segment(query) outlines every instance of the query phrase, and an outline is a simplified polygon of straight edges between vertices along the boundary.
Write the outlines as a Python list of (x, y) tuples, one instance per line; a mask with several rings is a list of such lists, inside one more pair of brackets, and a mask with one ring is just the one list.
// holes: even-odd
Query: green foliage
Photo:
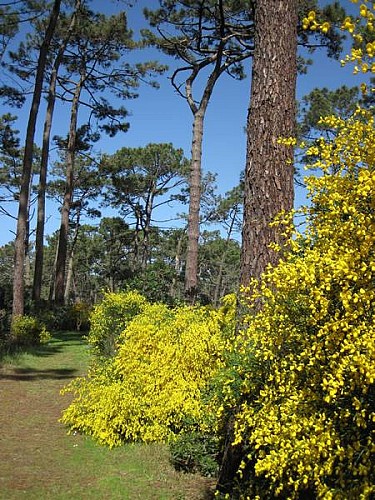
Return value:
[(215, 477), (218, 471), (218, 463), (217, 459), (219, 448), (218, 438), (215, 435), (198, 432), (192, 432), (188, 433), (183, 433), (177, 436), (175, 440), (171, 442), (169, 446), (171, 457), (171, 461), (176, 470), (188, 473), (199, 473), (208, 477)]
[(110, 293), (106, 293), (101, 303), (96, 306), (90, 316), (90, 329), (88, 337), (88, 342), (93, 348), (95, 355), (100, 358), (113, 356), (116, 352), (116, 343), (121, 333), (133, 318), (142, 311), (147, 304), (147, 300), (135, 290), (130, 292)]
[(112, 156), (103, 156), (101, 164), (101, 173), (108, 176), (109, 181), (107, 190), (105, 194), (105, 202), (112, 207), (120, 208), (122, 214), (130, 218), (134, 221), (136, 229), (134, 233), (133, 252), (134, 256), (133, 269), (136, 265), (143, 269), (150, 256), (150, 235), (154, 209), (182, 198), (181, 188), (186, 185), (186, 179), (189, 169), (189, 161), (185, 158), (181, 149), (175, 149), (172, 144), (149, 144), (142, 148), (123, 148), (119, 150)]
[(175, 273), (172, 267), (159, 260), (148, 265), (144, 271), (140, 271), (131, 279), (126, 282), (128, 289), (137, 290), (151, 302), (159, 301), (162, 297), (164, 303), (173, 304), (173, 299), (170, 295), (171, 291), (171, 284)]
[(11, 315), (12, 293), (12, 287), (11, 283), (2, 283), (0, 279), (0, 341), (5, 339), (10, 330)]
[(37, 317), (49, 330), (60, 331), (88, 331), (89, 327), (89, 316), (91, 311), (91, 307), (88, 303), (80, 302), (69, 305), (56, 305), (43, 301), (36, 305), (34, 304), (31, 309), (33, 315)]
[(336, 113), (343, 118), (348, 118), (355, 110), (360, 98), (359, 87), (354, 87), (350, 88), (345, 85), (332, 91), (326, 88), (315, 89), (301, 99), (299, 110), (299, 133), (304, 137), (312, 137), (314, 134), (319, 136), (324, 132), (333, 135), (334, 129), (328, 128), (324, 123), (320, 121), (322, 117), (326, 117)]
[(40, 322), (36, 317), (26, 316), (19, 316), (13, 319), (11, 326), (11, 337), (14, 344), (21, 346), (30, 346), (48, 342), (51, 338), (50, 334), (47, 330), (45, 325)]
[(227, 238), (227, 239), (220, 238), (220, 231), (203, 231), (201, 235), (202, 242), (200, 246), (199, 257), (200, 281), (200, 293), (198, 296), (201, 303), (205, 303), (204, 299), (206, 298), (206, 303), (218, 302), (218, 298), (233, 293), (238, 289), (240, 261), (240, 245), (236, 240)]
[[(125, 294), (108, 294), (104, 300), (104, 307), (98, 306), (94, 313), (98, 318), (97, 324), (93, 319), (94, 331), (100, 335), (92, 339), (94, 345), (102, 347), (103, 339), (98, 325), (104, 325), (107, 332), (126, 325), (117, 342), (118, 349), (114, 357), (93, 365), (87, 377), (75, 380), (65, 390), (75, 393), (75, 399), (63, 415), (62, 421), (72, 429), (90, 434), (102, 443), (112, 446), (131, 440), (148, 442), (173, 440), (177, 434), (194, 430), (205, 433), (211, 432), (215, 425), (215, 413), (208, 400), (203, 402), (202, 395), (206, 393), (210, 379), (222, 365), (222, 353), (227, 332), (222, 333), (233, 325), (234, 311), (227, 303), (225, 310), (214, 311), (204, 307), (193, 307), (183, 306), (172, 310), (163, 304), (147, 304), (135, 293)], [(112, 319), (112, 309), (117, 313), (125, 301), (139, 308), (140, 302), (142, 311), (130, 321), (126, 317), (121, 325)]]

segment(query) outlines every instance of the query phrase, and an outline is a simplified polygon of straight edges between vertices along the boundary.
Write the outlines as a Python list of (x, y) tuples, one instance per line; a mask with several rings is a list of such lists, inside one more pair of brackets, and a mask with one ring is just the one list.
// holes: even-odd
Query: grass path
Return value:
[(169, 463), (166, 447), (158, 445), (129, 445), (112, 450), (99, 446), (90, 439), (80, 435), (68, 436), (63, 425), (58, 422), (61, 412), (69, 403), (69, 395), (63, 397), (59, 393), (60, 389), (74, 377), (85, 373), (88, 360), (87, 347), (77, 333), (62, 333), (55, 336), (50, 343), (29, 354), (22, 354), (13, 360), (9, 359), (0, 366), (0, 500), (23, 499), (31, 500), (96, 499), (155, 500), (170, 499), (201, 500), (209, 497), (210, 481), (198, 476), (186, 475), (175, 472)]

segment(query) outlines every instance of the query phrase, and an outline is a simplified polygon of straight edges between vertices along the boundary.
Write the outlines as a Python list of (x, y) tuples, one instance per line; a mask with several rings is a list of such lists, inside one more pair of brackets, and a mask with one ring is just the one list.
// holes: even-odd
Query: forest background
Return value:
[[(58, 100), (52, 125), (48, 180), (55, 182), (48, 190), (45, 223), (46, 249), (42, 298), (56, 299), (60, 271), (65, 268), (66, 276), (63, 280), (65, 303), (78, 301), (95, 302), (99, 291), (105, 289), (136, 288), (152, 299), (174, 300), (182, 298), (183, 275), (188, 276), (189, 236), (186, 232), (189, 192), (187, 175), (177, 175), (155, 202), (147, 223), (146, 204), (147, 193), (131, 193), (126, 200), (121, 198), (121, 187), (115, 195), (108, 186), (109, 171), (123, 162), (115, 153), (123, 148), (144, 148), (149, 144), (169, 144), (188, 161), (190, 157), (192, 120), (191, 111), (182, 97), (171, 84), (171, 75), (182, 63), (149, 46), (138, 50), (127, 50), (124, 59), (126, 64), (135, 65), (152, 61), (169, 67), (163, 72), (149, 70), (140, 78), (139, 87), (132, 89), (138, 98), (124, 98), (105, 91), (100, 94), (115, 110), (125, 106), (129, 129), (107, 134), (92, 131), (81, 139), (87, 143), (77, 154), (91, 177), (92, 187), (79, 185), (70, 206), (70, 230), (67, 253), (62, 264), (54, 265), (54, 259), (59, 260), (61, 237), (57, 248), (59, 220), (63, 224), (61, 215), (64, 187), (64, 164), (67, 145), (64, 141), (69, 128), (70, 102)], [(198, 274), (201, 285), (199, 301), (218, 303), (219, 297), (234, 290), (238, 283), (241, 230), (241, 211), (242, 197), (240, 177), (245, 165), (246, 145), (245, 127), (250, 88), (251, 58), (244, 61), (245, 78), (237, 81), (224, 73), (217, 82), (210, 100), (204, 126), (202, 157), (203, 177)], [(12, 245), (17, 219), (17, 195), (22, 152), (13, 171), (3, 158), (3, 179), (0, 187), (1, 223), (0, 244), (3, 275), (9, 278), (5, 288), (10, 289), (10, 277), (13, 273), (12, 262)], [(299, 100), (317, 86), (333, 90), (344, 84), (356, 84), (351, 68), (341, 68), (339, 60), (328, 59), (325, 48), (318, 48), (313, 54), (304, 47), (299, 54), (314, 61), (298, 79), (297, 96)], [(26, 83), (12, 70), (18, 63), (8, 55), (26, 40), (33, 27), (27, 21), (20, 24), (20, 30), (9, 42), (3, 58), (2, 85), (13, 86), (27, 98), (18, 110), (3, 106), (3, 113), (12, 113), (12, 126), (18, 129), (15, 135), (23, 146), (33, 84), (32, 76)], [(153, 9), (158, 7), (158, 2), (106, 2), (92, 1), (89, 8), (106, 16), (118, 15), (122, 8), (126, 12), (127, 26), (133, 33), (133, 40), (140, 40), (140, 31), (149, 26), (142, 13), (144, 8)], [(29, 222), (29, 241), (26, 258), (25, 289), (31, 288), (36, 218), (36, 192), (38, 179), (37, 166), (34, 170)], [(36, 126), (35, 144), (41, 146), (46, 100), (42, 99)], [(89, 120), (90, 111), (81, 105), (78, 112), (77, 130), (81, 130)], [(195, 95), (202, 91), (209, 71), (202, 71), (195, 83)], [(304, 186), (297, 182), (295, 206), (306, 202)], [(93, 183), (96, 174), (106, 164), (107, 177), (102, 187)], [(337, 3), (350, 13), (354, 8), (350, 1)], [(81, 170), (76, 165), (76, 176), (83, 178)], [(138, 220), (137, 211), (143, 204), (143, 213)]]
[[(192, 119), (190, 111), (183, 100), (175, 91), (168, 80), (176, 65), (174, 59), (163, 54), (155, 48), (149, 48), (129, 53), (129, 62), (135, 63), (147, 60), (157, 60), (169, 67), (168, 71), (157, 79), (160, 86), (158, 90), (142, 84), (139, 93), (139, 98), (125, 102), (130, 114), (129, 118), (130, 128), (126, 133), (120, 133), (111, 139), (103, 134), (94, 149), (110, 155), (122, 147), (142, 147), (149, 143), (159, 143), (170, 142), (177, 148), (182, 148), (186, 156), (190, 156)], [(204, 171), (217, 173), (216, 182), (219, 193), (223, 194), (238, 184), (240, 174), (245, 165), (246, 143), (245, 125), (250, 91), (251, 59), (246, 61), (245, 66), (247, 77), (241, 81), (235, 81), (225, 74), (218, 82), (210, 103), (205, 123), (202, 164)], [(313, 61), (306, 74), (299, 75), (297, 81), (297, 98), (300, 99), (316, 88), (326, 87), (332, 91), (344, 84), (349, 86), (358, 85), (359, 78), (354, 75), (351, 67), (341, 67), (340, 62), (328, 57), (323, 49), (308, 55)], [(138, 0), (131, 9), (123, 2), (116, 0), (106, 1), (96, 0), (91, 3), (92, 10), (109, 15), (125, 9), (127, 14), (129, 28), (134, 31), (135, 39), (139, 38), (140, 29), (149, 26), (142, 13), (144, 7), (153, 8), (158, 6), (158, 1)], [(52, 135), (66, 135), (69, 116), (69, 105), (57, 104), (57, 113), (60, 119), (54, 121)], [(15, 220), (1, 214), (0, 246), (14, 240)], [(24, 139), (31, 96), (28, 96), (24, 105), (17, 113), (16, 127), (20, 132), (21, 145)], [(46, 231), (49, 235), (58, 228), (60, 217), (56, 206), (50, 199), (46, 224)], [(35, 142), (40, 145), (42, 134), (45, 102), (41, 103)], [(21, 31), (11, 42), (9, 49), (14, 49), (31, 28), (27, 25), (21, 25)], [(296, 186), (296, 207), (306, 202), (305, 191), (301, 186)], [(355, 13), (355, 7), (350, 0), (340, 0), (348, 14)], [(9, 75), (2, 73), (1, 82), (10, 84)], [(1, 103), (2, 113), (9, 112), (16, 113)], [(10, 208), (11, 214), (16, 215), (17, 204)], [(320, 1), (321, 6), (328, 4), (328, 0)], [(168, 214), (161, 214), (161, 218), (168, 218)], [(80, 122), (85, 123), (83, 112)], [(90, 224), (99, 222), (90, 220)]]

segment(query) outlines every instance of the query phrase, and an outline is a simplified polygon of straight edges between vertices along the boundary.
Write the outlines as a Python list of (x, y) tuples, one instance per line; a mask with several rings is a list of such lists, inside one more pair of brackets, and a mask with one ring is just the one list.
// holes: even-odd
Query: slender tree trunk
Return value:
[(24, 280), (26, 288), (29, 288), (31, 284), (31, 271), (30, 252), (30, 245), (28, 241), (27, 246), (25, 243), (25, 271), (24, 276), (25, 276)]
[[(278, 257), (276, 253), (269, 249), (269, 243), (281, 241), (278, 229), (268, 227), (276, 214), (283, 210), (289, 211), (293, 205), (293, 148), (278, 144), (279, 137), (289, 137), (295, 135), (295, 104), (297, 33), (297, 0), (256, 0), (255, 5), (255, 47), (252, 71), (252, 86), (247, 131), (248, 136), (245, 184), (243, 235), (240, 284), (246, 285), (251, 277), (260, 277), (268, 263), (276, 263)], [(240, 445), (233, 446), (236, 408), (235, 408), (226, 425), (226, 439), (218, 482), (218, 488), (221, 492), (230, 493), (242, 458), (245, 452)]]
[(51, 303), (54, 301), (55, 283), (56, 266), (57, 262), (58, 242), (57, 240), (54, 259), (53, 264), (53, 266), (51, 270), (50, 278), (49, 291), (49, 302)]
[(192, 145), (192, 154), (189, 183), (190, 195), (188, 222), (188, 228), (187, 232), (188, 240), (186, 260), (185, 281), (185, 292), (187, 299), (194, 304), (198, 290), (198, 252), (200, 228), (200, 218), (199, 218), (201, 194), (201, 168), (202, 150), (203, 130), (205, 110), (200, 109), (194, 115)]
[(152, 214), (154, 199), (154, 193), (152, 190), (148, 197), (145, 208), (145, 221), (143, 231), (143, 240), (142, 244), (143, 248), (142, 253), (141, 268), (143, 271), (146, 267), (150, 256), (150, 234), (151, 226)]
[(181, 260), (183, 241), (185, 233), (185, 229), (179, 237), (177, 241), (176, 251), (175, 256), (174, 273), (170, 289), (170, 294), (172, 298), (176, 298), (177, 296), (177, 288), (178, 276), (180, 275), (181, 269)]
[(72, 16), (70, 25), (66, 36), (59, 48), (53, 67), (50, 80), (47, 103), (47, 107), (44, 125), (43, 139), (41, 161), (39, 182), (38, 195), (38, 208), (37, 215), (35, 264), (33, 286), (33, 301), (40, 302), (43, 272), (44, 248), (45, 209), (45, 199), (47, 179), (47, 174), (49, 154), (50, 138), (53, 117), (56, 97), (56, 89), (57, 77), (62, 58), (76, 22), (77, 13), (81, 5), (81, 0), (76, 1), (75, 11)]
[(64, 294), (64, 302), (66, 305), (69, 301), (69, 297), (72, 284), (73, 277), (74, 257), (74, 250), (73, 248), (69, 254), (67, 269), (66, 278), (66, 282)]
[(79, 82), (76, 87), (72, 102), (68, 144), (66, 158), (66, 184), (64, 198), (61, 213), (61, 224), (60, 226), (57, 259), (56, 264), (55, 289), (55, 303), (64, 304), (65, 277), (65, 272), (67, 257), (68, 238), (69, 228), (69, 217), (71, 205), (73, 197), (74, 181), (74, 167), (77, 129), (77, 119), (79, 103), (79, 99), (84, 81), (84, 75), (82, 74)]
[(47, 171), (49, 152), (50, 133), (52, 124), (53, 113), (55, 102), (55, 91), (58, 67), (55, 60), (55, 65), (51, 77), (49, 91), (47, 108), (44, 126), (42, 152), (40, 171), (38, 194), (37, 226), (36, 229), (36, 243), (35, 264), (33, 286), (33, 299), (36, 303), (40, 301), (42, 284), (44, 253), (44, 238), (45, 216), (45, 198), (47, 178)]
[(66, 283), (64, 293), (64, 303), (67, 304), (69, 300), (69, 298), (72, 282), (73, 277), (74, 259), (74, 252), (78, 237), (80, 224), (80, 210), (77, 215), (77, 219), (75, 229), (70, 251), (69, 253), (67, 270)]
[(140, 244), (141, 224), (141, 214), (140, 214), (138, 209), (135, 210), (136, 222), (134, 236), (133, 246), (134, 248), (134, 256), (131, 263), (131, 269), (134, 273), (139, 267), (141, 267)]
[(194, 117), (193, 122), (192, 145), (192, 157), (189, 181), (190, 195), (188, 221), (188, 241), (186, 259), (185, 282), (185, 297), (189, 302), (194, 303), (197, 297), (198, 289), (198, 253), (200, 228), (199, 219), (201, 193), (202, 151), (203, 131), (204, 119), (210, 99), (216, 83), (222, 73), (224, 73), (228, 67), (227, 63), (222, 64), (223, 52), (225, 43), (221, 42), (217, 50), (214, 67), (208, 78), (199, 106), (197, 106), (192, 93), (192, 88), (194, 81), (200, 70), (198, 65), (186, 81), (186, 97)]
[(240, 280), (242, 285), (246, 285), (251, 277), (259, 277), (269, 263), (276, 264), (279, 255), (269, 247), (270, 243), (282, 243), (279, 228), (269, 226), (275, 216), (283, 210), (289, 212), (293, 207), (294, 195), (293, 178), (294, 172), (292, 147), (277, 143), (281, 137), (291, 137), (295, 135), (296, 102), (295, 97), (296, 77), (297, 23), (296, 0), (259, 0), (256, 4), (256, 16), (255, 49), (252, 73), (252, 86), (248, 122), (247, 156), (245, 178), (244, 220), (242, 236), (241, 272)]
[(26, 231), (28, 216), (28, 211), (29, 189), (33, 159), (33, 147), (37, 116), (39, 108), (43, 84), (45, 67), (49, 48), (56, 26), (60, 11), (61, 0), (55, 0), (44, 39), (39, 52), (34, 91), (27, 127), (20, 192), (15, 247), (14, 271), (13, 286), (13, 295), (12, 318), (24, 314), (24, 268)]
[[(31, 285), (31, 270), (30, 247), (30, 216), (31, 200), (29, 195), (27, 210), (28, 216), (26, 224), (26, 229), (25, 233), (26, 235), (24, 245), (25, 258), (24, 269), (24, 282), (25, 286), (29, 289)], [(31, 190), (33, 180), (33, 167), (30, 176), (29, 193)]]
[(115, 292), (114, 278), (112, 274), (109, 277), (109, 289), (111, 293)]
[(221, 294), (223, 274), (225, 262), (228, 251), (231, 238), (237, 213), (236, 210), (234, 210), (232, 219), (229, 227), (225, 244), (225, 250), (222, 255), (219, 266), (219, 270), (216, 284), (214, 292), (214, 306), (217, 307), (219, 303), (219, 301)]
[(80, 294), (80, 290), (78, 289), (76, 279), (75, 280), (74, 275), (73, 273), (72, 279), (73, 287), (75, 302), (81, 302), (82, 300), (82, 298)]

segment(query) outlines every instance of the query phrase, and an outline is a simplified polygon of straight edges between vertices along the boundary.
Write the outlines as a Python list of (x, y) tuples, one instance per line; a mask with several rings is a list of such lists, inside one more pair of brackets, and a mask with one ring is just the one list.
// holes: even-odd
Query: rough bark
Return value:
[(81, 93), (85, 76), (82, 74), (75, 90), (72, 102), (70, 121), (69, 134), (66, 158), (66, 184), (65, 191), (61, 213), (61, 222), (60, 226), (58, 247), (56, 263), (55, 288), (55, 302), (58, 304), (64, 304), (65, 278), (65, 271), (67, 258), (69, 223), (69, 217), (71, 205), (73, 197), (74, 181), (74, 167), (77, 129), (77, 119), (80, 95)]
[(57, 243), (54, 258), (53, 265), (50, 276), (49, 289), (49, 302), (53, 302), (54, 300), (54, 294), (55, 290), (54, 286), (55, 282), (56, 266), (57, 259), (58, 245), (58, 241)]
[[(25, 237), (24, 246), (25, 255), (24, 270), (24, 283), (26, 288), (30, 289), (31, 283), (31, 262), (30, 253), (31, 249), (30, 240), (30, 218), (32, 215), (30, 214), (31, 204), (31, 199), (29, 195), (27, 210), (28, 216), (26, 223)], [(31, 171), (30, 176), (29, 192), (31, 192), (32, 185), (33, 181), (33, 174), (34, 164)]]
[[(295, 132), (295, 103), (297, 35), (297, 0), (256, 0), (255, 5), (255, 49), (253, 59), (251, 96), (247, 128), (247, 155), (245, 175), (244, 220), (242, 236), (241, 274), (240, 279), (242, 285), (246, 285), (251, 277), (260, 277), (268, 263), (276, 263), (279, 256), (268, 247), (271, 242), (281, 243), (281, 237), (277, 228), (270, 228), (269, 224), (281, 210), (289, 211), (293, 205), (293, 149), (278, 143), (279, 138), (293, 136)], [(240, 445), (232, 446), (234, 435), (235, 408), (227, 423), (226, 441), (218, 481), (218, 489), (224, 493), (231, 492), (244, 451)]]
[(40, 48), (38, 59), (33, 97), (28, 120), (23, 162), (23, 169), (20, 189), (18, 215), (15, 245), (14, 272), (13, 283), (13, 295), (12, 318), (24, 314), (24, 275), (25, 253), (25, 242), (27, 238), (28, 205), (30, 193), (30, 181), (32, 169), (33, 157), (33, 147), (37, 116), (41, 98), (46, 62), (49, 48), (56, 26), (60, 11), (61, 0), (55, 0), (44, 39)]
[(297, 0), (258, 0), (256, 4), (255, 17), (255, 49), (253, 61), (251, 95), (247, 126), (248, 135), (245, 180), (244, 219), (242, 235), (241, 272), (240, 280), (242, 285), (246, 285), (251, 277), (259, 278), (268, 263), (275, 264), (278, 259), (278, 254), (269, 248), (270, 242), (282, 243), (279, 228), (269, 226), (276, 215), (283, 210), (287, 212), (292, 209), (294, 198), (293, 176), (294, 172), (292, 147), (277, 143), (280, 137), (290, 137), (295, 135), (295, 121), (296, 107), (295, 94), (297, 67), (296, 59), (297, 43)]
[(45, 209), (45, 199), (47, 179), (50, 139), (56, 96), (56, 87), (58, 71), (68, 42), (73, 31), (76, 21), (77, 13), (81, 5), (81, 0), (77, 0), (75, 8), (67, 34), (60, 46), (54, 62), (50, 78), (49, 88), (47, 102), (47, 107), (44, 125), (41, 160), (39, 178), (37, 219), (35, 249), (35, 264), (32, 296), (34, 301), (39, 302), (41, 297), (42, 280), (43, 272), (44, 248)]

